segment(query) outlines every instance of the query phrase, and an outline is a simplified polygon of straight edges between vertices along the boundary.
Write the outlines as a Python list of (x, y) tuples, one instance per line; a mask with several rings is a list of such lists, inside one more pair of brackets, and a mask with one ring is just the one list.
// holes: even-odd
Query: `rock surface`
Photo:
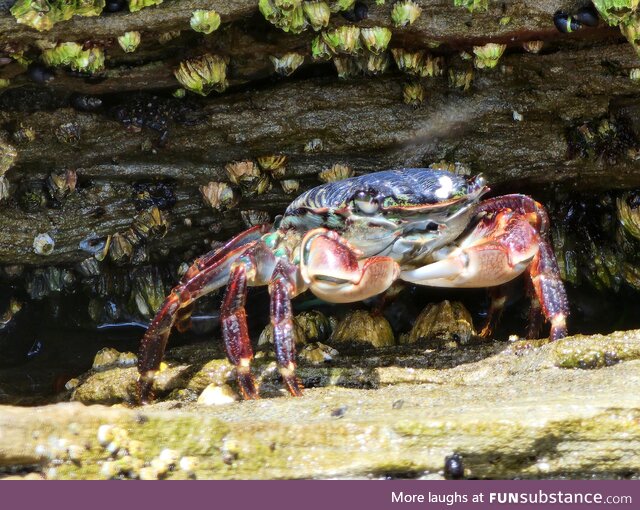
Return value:
[[(217, 351), (190, 346), (169, 351), (169, 377), (157, 387), (173, 393), (153, 405), (134, 408), (63, 403), (32, 409), (0, 407), (0, 465), (4, 471), (37, 472), (48, 478), (160, 477), (175, 478), (319, 478), (442, 477), (445, 457), (457, 452), (463, 459), (465, 477), (480, 478), (619, 478), (640, 476), (640, 396), (632, 389), (640, 385), (640, 330), (601, 336), (576, 336), (550, 344), (489, 342), (456, 350), (422, 351), (419, 346), (386, 348), (343, 356), (331, 367), (302, 366), (299, 373), (308, 388), (303, 398), (284, 397), (269, 359), (260, 356), (256, 365), (265, 398), (259, 401), (230, 403), (223, 406), (202, 406), (194, 402), (199, 392), (213, 382), (223, 386), (232, 374), (226, 361), (204, 362)], [(133, 397), (134, 369), (120, 368), (89, 374), (75, 390), (75, 400), (127, 399)], [(160, 459), (170, 456), (186, 457), (187, 472), (178, 467), (158, 475)]]

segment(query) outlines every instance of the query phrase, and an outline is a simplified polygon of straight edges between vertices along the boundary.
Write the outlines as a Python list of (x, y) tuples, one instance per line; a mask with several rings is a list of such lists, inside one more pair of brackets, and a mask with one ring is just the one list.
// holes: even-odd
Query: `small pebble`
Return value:
[(226, 385), (218, 386), (214, 384), (209, 384), (203, 391), (198, 398), (197, 402), (198, 404), (211, 406), (216, 405), (224, 405), (232, 403), (239, 399), (230, 386)]

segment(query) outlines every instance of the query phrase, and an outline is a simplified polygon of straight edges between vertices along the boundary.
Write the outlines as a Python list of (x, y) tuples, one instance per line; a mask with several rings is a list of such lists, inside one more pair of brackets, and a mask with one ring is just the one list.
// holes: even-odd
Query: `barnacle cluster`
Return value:
[(27, 25), (39, 31), (46, 31), (51, 29), (57, 22), (71, 19), (74, 15), (81, 16), (99, 16), (105, 5), (105, 0), (18, 0), (10, 9), (11, 14), (16, 18), (17, 22)]
[(141, 36), (140, 32), (136, 31), (125, 32), (125, 33), (117, 38), (118, 43), (124, 52), (129, 53), (134, 52), (137, 48), (141, 41)]
[(623, 158), (634, 157), (637, 150), (640, 146), (640, 141), (636, 136), (630, 120), (625, 117), (613, 118), (613, 117), (585, 122), (569, 129), (566, 136), (568, 144), (568, 158), (580, 157), (601, 160), (609, 164), (615, 164)]
[(349, 78), (363, 73), (373, 75), (382, 73), (387, 69), (389, 60), (385, 51), (390, 41), (392, 34), (387, 27), (376, 27), (362, 28), (350, 25), (344, 25), (335, 29), (323, 32), (312, 40), (311, 49), (313, 60), (327, 60), (332, 58), (340, 78)]
[(599, 291), (618, 291), (625, 286), (640, 291), (640, 259), (638, 255), (640, 228), (640, 196), (637, 190), (625, 192), (619, 195), (606, 194), (596, 197), (592, 196), (578, 197), (557, 204), (552, 229), (552, 239), (562, 278), (575, 285), (587, 284)]
[(234, 191), (230, 186), (223, 182), (216, 182), (214, 181), (199, 187), (201, 193), (206, 203), (214, 210), (225, 210), (233, 208), (238, 203), (238, 198)]
[(403, 88), (403, 99), (404, 103), (415, 107), (419, 106), (424, 100), (424, 96), (425, 92), (423, 85), (419, 82), (412, 82), (404, 85)]
[(328, 25), (331, 13), (349, 10), (354, 4), (356, 0), (332, 0), (328, 1), (310, 0), (259, 0), (258, 5), (260, 11), (267, 20), (284, 31), (296, 34), (306, 30), (309, 26), (316, 31), (320, 30)]
[(499, 60), (506, 48), (505, 44), (489, 43), (483, 46), (474, 46), (473, 51), (475, 56), (474, 65), (479, 69), (488, 68), (494, 68), (497, 64)]
[(204, 10), (200, 9), (193, 11), (190, 21), (190, 25), (193, 30), (199, 32), (206, 34), (209, 34), (218, 29), (220, 25), (221, 21), (220, 15), (214, 10)]
[(318, 175), (319, 180), (325, 183), (337, 181), (348, 178), (354, 176), (354, 171), (346, 165), (339, 164), (335, 163), (332, 167), (322, 170)]
[(83, 46), (75, 42), (62, 42), (51, 48), (43, 50), (42, 57), (43, 62), (48, 66), (70, 66), (72, 70), (90, 73), (94, 73), (104, 69), (105, 59), (103, 50), (98, 47), (93, 47), (83, 50)]
[(231, 162), (224, 167), (230, 180), (233, 184), (239, 185), (243, 192), (249, 195), (262, 194), (271, 189), (271, 183), (268, 175), (261, 172), (260, 167), (250, 160)]
[(222, 92), (227, 88), (228, 84), (226, 76), (227, 68), (227, 59), (216, 55), (206, 54), (199, 57), (181, 62), (179, 68), (174, 71), (174, 75), (184, 88), (201, 95), (206, 96), (212, 91)]
[(417, 20), (421, 14), (422, 10), (420, 6), (411, 0), (402, 0), (404, 1), (399, 1), (394, 4), (391, 13), (391, 17), (395, 26), (402, 27), (411, 24)]
[(640, 14), (637, 9), (640, 5), (640, 0), (594, 0), (593, 4), (604, 21), (613, 26), (619, 26), (621, 32), (627, 39), (640, 56)]
[(429, 77), (442, 76), (444, 72), (444, 59), (441, 57), (435, 57), (422, 51), (411, 52), (401, 48), (394, 48), (391, 51), (399, 70), (411, 75), (419, 77)]

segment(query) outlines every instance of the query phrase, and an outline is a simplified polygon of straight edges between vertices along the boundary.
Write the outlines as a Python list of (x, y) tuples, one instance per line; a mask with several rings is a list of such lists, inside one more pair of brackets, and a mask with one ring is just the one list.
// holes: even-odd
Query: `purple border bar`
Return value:
[[(139, 508), (149, 508), (155, 510), (217, 510), (256, 509), (337, 510), (348, 509), (381, 510), (426, 508), (435, 510), (546, 509), (640, 508), (640, 481), (581, 480), (567, 481), (422, 481), (409, 480), (376, 481), (207, 481), (149, 482), (87, 481), (39, 483), (36, 488), (21, 481), (5, 481), (2, 485), (3, 507), (29, 510), (48, 508), (70, 510), (119, 510)], [(522, 494), (546, 495), (548, 503), (501, 503), (506, 498), (523, 498)], [(602, 497), (601, 503), (551, 503), (552, 498), (576, 498), (579, 493), (588, 500)], [(397, 498), (411, 496), (416, 502), (391, 502), (394, 492)], [(632, 498), (616, 502), (610, 498)], [(482, 502), (478, 501), (482, 493)]]

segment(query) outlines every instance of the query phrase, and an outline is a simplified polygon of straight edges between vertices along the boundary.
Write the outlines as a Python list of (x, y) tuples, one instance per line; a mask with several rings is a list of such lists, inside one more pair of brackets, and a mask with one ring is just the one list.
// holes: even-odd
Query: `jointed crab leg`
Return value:
[(236, 366), (236, 375), (240, 389), (245, 399), (258, 399), (258, 393), (250, 367), (253, 356), (248, 330), (245, 307), (247, 292), (247, 266), (241, 262), (234, 265), (231, 271), (229, 281), (220, 311), (221, 317), (222, 334), (229, 360)]
[(550, 340), (556, 340), (567, 335), (566, 319), (569, 314), (568, 298), (560, 277), (559, 270), (555, 256), (549, 243), (543, 239), (539, 245), (539, 249), (528, 270), (535, 293), (539, 301), (545, 316), (551, 323)]
[(276, 266), (269, 285), (269, 289), (271, 296), (270, 314), (274, 332), (274, 342), (277, 360), (281, 375), (290, 393), (294, 396), (302, 396), (302, 386), (295, 374), (296, 358), (295, 340), (293, 336), (293, 316), (291, 302), (291, 298), (297, 294), (295, 279), (297, 268), (284, 260), (280, 260)]
[(139, 398), (144, 403), (152, 397), (152, 387), (154, 374), (159, 368), (171, 329), (176, 321), (184, 322), (188, 321), (188, 313), (193, 302), (198, 298), (217, 289), (225, 284), (228, 279), (228, 270), (232, 263), (248, 249), (248, 245), (260, 237), (266, 226), (257, 226), (238, 235), (221, 248), (213, 251), (201, 258), (196, 260), (178, 284), (166, 298), (146, 332), (140, 346), (138, 358), (138, 368), (140, 375), (138, 385)]

